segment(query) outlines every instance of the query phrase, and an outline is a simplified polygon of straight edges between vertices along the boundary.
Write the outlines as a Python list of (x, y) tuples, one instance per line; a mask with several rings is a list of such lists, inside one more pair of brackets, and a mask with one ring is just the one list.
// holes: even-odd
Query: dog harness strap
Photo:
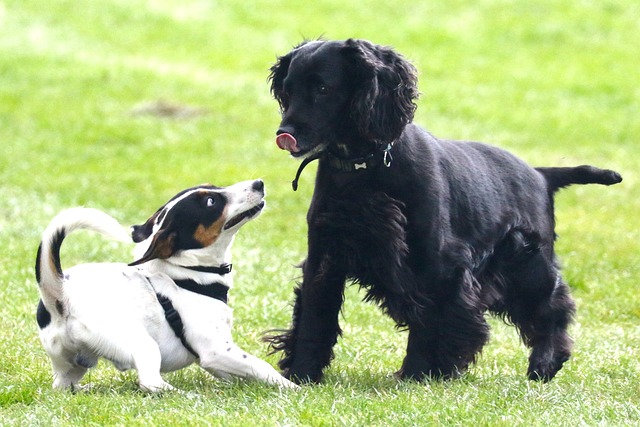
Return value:
[(185, 348), (198, 359), (199, 356), (186, 340), (184, 333), (184, 326), (180, 316), (173, 306), (170, 299), (158, 293), (155, 294), (164, 311), (165, 317), (170, 326)]
[(177, 286), (181, 288), (198, 294), (216, 299), (226, 304), (228, 301), (228, 287), (221, 283), (214, 283), (205, 285), (199, 284), (192, 280), (187, 279), (185, 280), (174, 280)]
[(190, 270), (207, 273), (213, 273), (221, 275), (229, 274), (232, 270), (232, 264), (225, 263), (218, 267), (210, 266), (212, 267), (206, 266), (180, 266)]

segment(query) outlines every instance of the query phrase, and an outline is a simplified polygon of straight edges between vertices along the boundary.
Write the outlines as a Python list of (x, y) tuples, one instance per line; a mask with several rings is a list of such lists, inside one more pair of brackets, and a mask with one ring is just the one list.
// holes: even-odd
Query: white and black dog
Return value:
[(97, 263), (77, 265), (63, 272), (60, 261), (60, 247), (65, 237), (75, 230), (90, 229), (119, 240), (131, 241), (131, 237), (113, 217), (95, 209), (75, 208), (64, 211), (54, 218), (43, 234), (36, 261), (36, 274), (41, 296), (37, 316), (41, 340), (52, 361), (54, 376), (53, 388), (74, 390), (83, 376), (101, 357), (111, 361), (121, 370), (135, 368), (138, 372), (140, 389), (155, 392), (174, 389), (159, 373), (181, 369), (195, 362), (215, 376), (223, 378), (234, 376), (252, 378), (285, 387), (297, 387), (279, 374), (271, 365), (245, 352), (232, 342), (232, 311), (227, 304), (227, 292), (232, 286), (230, 249), (236, 233), (241, 226), (259, 215), (265, 205), (263, 181), (244, 181), (225, 188), (203, 185), (180, 192), (161, 208), (142, 225), (132, 227), (136, 260), (128, 265), (120, 263)]

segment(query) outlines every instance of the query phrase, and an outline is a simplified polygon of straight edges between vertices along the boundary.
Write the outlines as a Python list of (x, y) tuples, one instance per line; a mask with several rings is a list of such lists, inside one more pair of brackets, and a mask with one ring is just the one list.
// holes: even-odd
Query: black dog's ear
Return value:
[(291, 61), (296, 54), (299, 48), (309, 43), (308, 39), (295, 46), (287, 55), (278, 57), (276, 62), (270, 69), (270, 73), (268, 79), (270, 83), (270, 90), (273, 96), (280, 105), (281, 111), (284, 111), (288, 108), (286, 94), (284, 90), (284, 80), (287, 75)]
[(142, 264), (156, 258), (166, 259), (172, 256), (177, 250), (177, 241), (178, 233), (170, 227), (161, 229), (157, 232), (144, 255), (139, 259), (129, 264), (129, 266), (133, 266)]
[(276, 62), (270, 69), (270, 73), (268, 79), (270, 83), (270, 90), (274, 98), (276, 99), (280, 106), (281, 111), (285, 111), (287, 107), (283, 84), (284, 79), (288, 73), (289, 65), (294, 54), (294, 50), (286, 55), (278, 57)]
[(399, 137), (405, 126), (413, 120), (416, 107), (414, 100), (419, 96), (417, 85), (417, 73), (415, 67), (403, 57), (391, 48), (376, 45), (363, 40), (350, 39), (345, 41), (344, 54), (353, 75), (353, 81), (358, 87), (352, 100), (352, 115), (361, 135), (367, 139), (380, 144), (387, 144)]

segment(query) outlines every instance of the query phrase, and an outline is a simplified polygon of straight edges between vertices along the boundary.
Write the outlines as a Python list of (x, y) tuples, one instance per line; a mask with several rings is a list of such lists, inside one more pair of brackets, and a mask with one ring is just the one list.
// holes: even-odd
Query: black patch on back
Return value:
[(51, 316), (44, 305), (42, 300), (40, 300), (37, 309), (36, 318), (38, 325), (40, 329), (43, 329), (49, 325), (51, 321)]

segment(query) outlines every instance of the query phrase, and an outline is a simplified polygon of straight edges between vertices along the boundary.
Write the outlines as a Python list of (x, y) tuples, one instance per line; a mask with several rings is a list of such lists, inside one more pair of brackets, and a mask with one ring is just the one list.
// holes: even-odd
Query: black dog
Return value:
[(572, 343), (566, 331), (576, 308), (566, 284), (562, 281), (554, 252), (554, 217), (553, 194), (569, 184), (615, 184), (622, 180), (618, 173), (589, 166), (570, 168), (532, 168), (504, 150), (479, 143), (440, 140), (412, 123), (417, 93), (415, 68), (394, 50), (359, 40), (305, 42), (277, 61), (270, 73), (271, 91), (280, 105), (283, 117), (278, 133), (277, 146), (305, 159), (293, 184), (308, 161), (319, 158), (315, 189), (308, 214), (308, 256), (303, 265), (303, 283), (296, 288), (292, 327), (268, 338), (274, 351), (284, 351), (280, 366), (286, 376), (296, 381), (318, 381), (333, 357), (332, 349), (341, 331), (337, 320), (347, 279), (367, 289), (365, 300), (376, 301), (397, 324), (410, 330), (405, 358), (398, 374), (403, 378), (457, 377), (474, 361), (488, 339), (489, 329), (483, 314), (488, 310), (516, 326), (525, 344), (532, 348), (528, 371), (529, 379), (547, 381), (553, 378), (570, 356)]

